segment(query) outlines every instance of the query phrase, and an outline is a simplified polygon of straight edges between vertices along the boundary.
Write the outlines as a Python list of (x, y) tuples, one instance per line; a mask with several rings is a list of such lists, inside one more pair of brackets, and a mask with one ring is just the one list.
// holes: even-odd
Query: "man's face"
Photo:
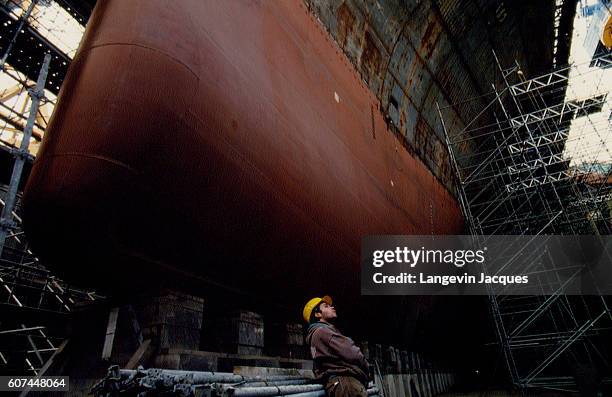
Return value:
[(320, 320), (327, 322), (333, 322), (337, 317), (336, 311), (334, 307), (325, 302), (323, 302), (319, 307), (320, 316)]

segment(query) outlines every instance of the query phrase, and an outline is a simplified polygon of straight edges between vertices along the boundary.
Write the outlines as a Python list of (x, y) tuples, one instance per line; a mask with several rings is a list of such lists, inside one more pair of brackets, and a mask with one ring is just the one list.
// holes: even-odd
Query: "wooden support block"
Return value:
[(107, 360), (111, 357), (114, 339), (119, 311), (118, 306), (110, 310), (105, 340), (102, 353), (102, 359)]
[(125, 368), (126, 369), (134, 369), (137, 367), (148, 351), (150, 346), (151, 340), (152, 339), (146, 339), (139, 347), (129, 360)]

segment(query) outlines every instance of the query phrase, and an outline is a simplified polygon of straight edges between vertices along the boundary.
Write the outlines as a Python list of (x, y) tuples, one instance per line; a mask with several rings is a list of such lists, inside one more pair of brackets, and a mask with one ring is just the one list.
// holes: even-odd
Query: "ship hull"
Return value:
[(71, 66), (27, 186), (24, 199), (24, 223), (36, 252), (63, 277), (79, 284), (114, 290), (155, 278), (205, 280), (241, 290), (261, 291), (299, 298), (326, 290), (338, 294), (358, 294), (360, 244), (362, 236), (376, 234), (457, 234), (464, 229), (458, 203), (421, 162), (404, 147), (400, 139), (389, 131), (375, 98), (328, 35), (300, 1), (212, 1), (108, 0), (97, 2), (80, 49)]

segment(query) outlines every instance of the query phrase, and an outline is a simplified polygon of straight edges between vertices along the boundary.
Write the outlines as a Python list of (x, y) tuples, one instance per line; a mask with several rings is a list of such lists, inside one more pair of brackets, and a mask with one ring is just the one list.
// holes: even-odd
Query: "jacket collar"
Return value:
[(310, 333), (314, 331), (315, 329), (325, 327), (332, 327), (332, 325), (324, 322), (317, 322), (310, 324), (308, 327), (308, 333)]

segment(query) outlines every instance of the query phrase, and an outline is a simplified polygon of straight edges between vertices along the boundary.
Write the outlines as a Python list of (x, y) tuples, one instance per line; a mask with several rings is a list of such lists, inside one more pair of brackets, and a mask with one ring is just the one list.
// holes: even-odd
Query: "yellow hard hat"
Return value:
[(612, 16), (610, 16), (604, 26), (602, 33), (601, 41), (607, 49), (612, 49)]
[(330, 305), (332, 305), (332, 299), (331, 297), (326, 295), (327, 296), (320, 297), (316, 297), (309, 300), (304, 307), (303, 312), (303, 316), (304, 320), (308, 323), (310, 320), (311, 315), (314, 308), (322, 302), (324, 302)]

